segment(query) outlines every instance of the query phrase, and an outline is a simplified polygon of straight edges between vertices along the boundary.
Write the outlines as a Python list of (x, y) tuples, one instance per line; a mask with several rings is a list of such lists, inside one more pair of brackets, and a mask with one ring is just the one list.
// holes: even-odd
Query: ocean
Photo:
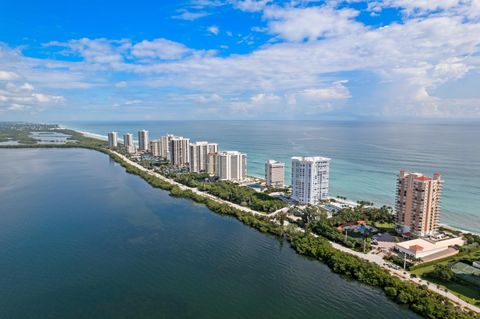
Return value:
[(33, 318), (89, 319), (166, 318), (233, 318), (350, 318), (419, 318), (412, 311), (389, 300), (381, 290), (344, 279), (319, 262), (299, 255), (284, 241), (249, 228), (234, 218), (221, 216), (190, 200), (170, 197), (166, 191), (153, 188), (138, 176), (126, 173), (124, 168), (102, 153), (83, 149), (0, 149), (1, 166), (0, 203), (0, 318), (28, 319)]
[(442, 201), (441, 222), (462, 230), (480, 232), (480, 124), (432, 124), (322, 121), (141, 121), (111, 122), (91, 121), (89, 122), (60, 122), (62, 126), (104, 135), (111, 131), (117, 131), (120, 137), (125, 133), (129, 132), (135, 135), (138, 130), (145, 129), (149, 130), (150, 139), (158, 138), (162, 135), (169, 133), (190, 137), (192, 141), (205, 140), (219, 143), (220, 150), (238, 150), (246, 153), (248, 160), (248, 174), (261, 177), (264, 173), (264, 163), (268, 158), (286, 162), (286, 182), (290, 183), (290, 157), (295, 156), (312, 156), (319, 155), (331, 158), (330, 175), (330, 194), (334, 196), (341, 195), (353, 200), (365, 200), (372, 201), (377, 205), (394, 206), (396, 176), (401, 168), (429, 175), (440, 171), (444, 180)]

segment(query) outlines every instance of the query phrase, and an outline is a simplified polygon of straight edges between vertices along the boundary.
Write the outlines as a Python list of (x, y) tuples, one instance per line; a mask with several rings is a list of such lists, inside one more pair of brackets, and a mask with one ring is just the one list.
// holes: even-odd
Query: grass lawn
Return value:
[(450, 264), (455, 261), (470, 257), (476, 258), (480, 251), (473, 251), (475, 252), (462, 253), (452, 256), (446, 258), (437, 262), (429, 263), (422, 267), (421, 265), (417, 268), (410, 272), (429, 281), (433, 284), (442, 286), (463, 300), (477, 306), (480, 306), (480, 289), (472, 284), (466, 282), (462, 283), (452, 281), (452, 282), (443, 281), (426, 277), (426, 273), (433, 271), (435, 265), (439, 265), (443, 264), (446, 265)]
[(467, 283), (449, 282), (428, 278), (428, 279), (432, 284), (439, 285), (448, 289), (452, 293), (463, 300), (476, 306), (480, 306), (480, 289), (471, 284)]
[(391, 223), (380, 223), (376, 222), (375, 224), (374, 222), (374, 226), (379, 229), (386, 231), (393, 230), (395, 228), (395, 224)]

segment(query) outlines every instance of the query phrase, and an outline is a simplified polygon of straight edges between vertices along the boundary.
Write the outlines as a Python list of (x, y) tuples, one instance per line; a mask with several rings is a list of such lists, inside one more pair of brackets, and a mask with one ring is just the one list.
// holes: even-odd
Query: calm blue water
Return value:
[(263, 176), (264, 160), (273, 159), (287, 162), (286, 179), (290, 181), (290, 157), (301, 155), (320, 155), (332, 158), (331, 164), (330, 187), (332, 196), (343, 195), (355, 200), (363, 199), (392, 206), (394, 202), (396, 175), (401, 168), (431, 175), (436, 171), (441, 172), (445, 181), (443, 194), (441, 222), (459, 228), (480, 233), (480, 124), (410, 124), (304, 121), (146, 121), (142, 122), (86, 122), (64, 123), (65, 126), (104, 135), (113, 130), (118, 132), (120, 137), (125, 132), (135, 133), (141, 129), (149, 129), (151, 138), (156, 138), (168, 132), (189, 137), (193, 140), (206, 140), (219, 143), (220, 148), (224, 150), (238, 150), (248, 153), (248, 170), (250, 175)]
[(333, 273), (324, 264), (298, 256), (287, 244), (253, 230), (234, 219), (217, 215), (191, 201), (169, 197), (165, 191), (154, 189), (137, 176), (126, 174), (123, 168), (101, 153), (78, 149), (0, 149), (0, 204), (0, 318), (14, 319), (49, 318), (108, 318), (342, 318), (418, 318), (413, 313), (389, 301), (380, 290), (345, 280)]

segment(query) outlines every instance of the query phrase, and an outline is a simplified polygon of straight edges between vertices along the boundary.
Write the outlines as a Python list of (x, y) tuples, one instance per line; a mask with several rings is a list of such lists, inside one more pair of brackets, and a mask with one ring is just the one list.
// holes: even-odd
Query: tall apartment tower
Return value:
[(216, 171), (216, 176), (218, 176), (220, 180), (238, 181), (242, 181), (245, 179), (247, 172), (247, 155), (236, 151), (227, 151), (225, 152), (221, 152), (216, 155), (216, 163), (215, 167)]
[(135, 146), (133, 140), (133, 136), (131, 133), (127, 133), (125, 134), (124, 135), (124, 145), (126, 152), (131, 154), (134, 153), (135, 153)]
[(329, 187), (329, 165), (330, 159), (325, 157), (315, 156), (317, 157), (292, 157), (292, 198), (302, 204), (316, 204), (323, 200), (327, 199)]
[(285, 164), (274, 160), (269, 160), (265, 162), (265, 178), (267, 187), (278, 188), (283, 188), (284, 186), (284, 174)]
[(442, 186), (441, 174), (435, 173), (432, 178), (423, 175), (419, 173), (411, 173), (401, 169), (397, 179), (397, 189), (395, 209), (396, 209), (396, 221), (398, 225), (403, 227), (404, 231), (408, 231), (419, 236), (427, 236), (435, 234), (439, 228), (440, 206)]
[(161, 157), (166, 160), (170, 160), (170, 150), (169, 152), (170, 146), (170, 140), (175, 136), (171, 134), (167, 134), (167, 135), (161, 137), (160, 140), (160, 157)]
[(154, 140), (150, 141), (150, 147), (149, 145), (150, 153), (153, 155), (151, 156), (160, 157), (161, 155), (161, 140), (157, 139), (158, 140)]
[(117, 132), (111, 132), (109, 133), (108, 134), (108, 146), (112, 148), (115, 147), (117, 147), (118, 143), (117, 145), (118, 140), (117, 142), (118, 137), (117, 136)]
[(207, 155), (207, 173), (211, 175), (217, 175), (217, 158), (216, 160), (218, 152), (212, 152)]
[(176, 166), (188, 166), (190, 159), (190, 139), (182, 137), (175, 136), (171, 136), (169, 143), (169, 159), (172, 164)]
[(148, 151), (149, 149), (149, 142), (148, 131), (146, 130), (142, 130), (138, 132), (138, 140), (139, 150), (142, 151)]
[(208, 167), (208, 154), (212, 153), (216, 153), (218, 150), (218, 145), (214, 143), (209, 143), (205, 141), (201, 141), (194, 144), (190, 144), (190, 159), (189, 163), (191, 172), (206, 172)]

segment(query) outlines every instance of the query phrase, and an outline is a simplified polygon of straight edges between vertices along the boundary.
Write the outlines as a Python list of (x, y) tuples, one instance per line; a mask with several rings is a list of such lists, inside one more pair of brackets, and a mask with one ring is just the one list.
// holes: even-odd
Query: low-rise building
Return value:
[(451, 247), (456, 246), (463, 246), (464, 242), (462, 238), (458, 237), (437, 241), (425, 239), (420, 238), (402, 242), (396, 244), (394, 249), (399, 252), (415, 258), (424, 258), (447, 250)]

